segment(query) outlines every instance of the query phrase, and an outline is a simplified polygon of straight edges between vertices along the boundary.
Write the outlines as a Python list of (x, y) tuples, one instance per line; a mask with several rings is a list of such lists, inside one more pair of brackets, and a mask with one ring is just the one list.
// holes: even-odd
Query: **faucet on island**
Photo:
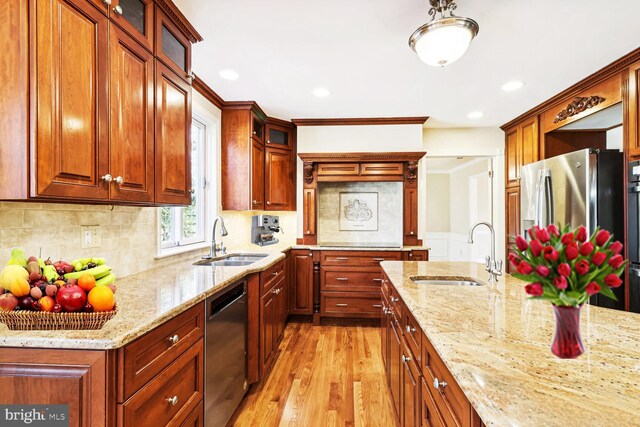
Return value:
[(221, 216), (217, 216), (213, 224), (211, 245), (209, 254), (202, 257), (204, 259), (211, 259), (216, 257), (219, 249), (222, 255), (226, 254), (226, 249), (223, 242), (220, 242), (220, 246), (219, 248), (216, 242), (216, 226), (220, 220), (221, 226), (221, 237), (227, 236), (228, 232), (224, 224), (224, 220)]
[(489, 228), (491, 235), (491, 255), (486, 257), (485, 262), (485, 270), (490, 273), (489, 280), (490, 283), (495, 284), (498, 280), (498, 276), (502, 275), (503, 260), (496, 260), (495, 249), (495, 232), (493, 227), (490, 223), (486, 222), (478, 222), (470, 228), (469, 232), (468, 243), (473, 245), (473, 235), (475, 228), (481, 225), (485, 225)]

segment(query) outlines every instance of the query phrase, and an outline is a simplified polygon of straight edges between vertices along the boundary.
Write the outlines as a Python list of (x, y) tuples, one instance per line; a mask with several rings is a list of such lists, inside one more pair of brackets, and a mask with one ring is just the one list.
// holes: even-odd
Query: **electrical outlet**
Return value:
[(98, 224), (94, 226), (81, 226), (81, 247), (84, 249), (93, 248), (97, 248), (101, 246), (101, 228)]

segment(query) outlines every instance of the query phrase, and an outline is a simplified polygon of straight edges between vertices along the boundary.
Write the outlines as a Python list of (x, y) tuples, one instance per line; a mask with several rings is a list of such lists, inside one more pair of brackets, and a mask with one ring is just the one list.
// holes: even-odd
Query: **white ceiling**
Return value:
[[(173, 0), (206, 40), (193, 47), (193, 70), (226, 100), (256, 100), (270, 116), (282, 118), (432, 116), (427, 125), (433, 127), (473, 127), (501, 125), (639, 46), (640, 34), (640, 1), (632, 0), (458, 0), (457, 15), (471, 17), (479, 23), (480, 31), (466, 55), (459, 61), (443, 69), (422, 64), (406, 42), (413, 31), (428, 20), (426, 0)], [(524, 80), (526, 87), (513, 93), (502, 92), (501, 85), (512, 79)], [(240, 73), (240, 79), (231, 82), (221, 79), (217, 72), (230, 67)], [(322, 85), (333, 93), (327, 98), (316, 98), (311, 92)], [(485, 116), (477, 120), (467, 119), (467, 113), (482, 110)]]
[(467, 166), (471, 163), (476, 163), (487, 159), (483, 157), (476, 157), (473, 156), (469, 157), (428, 157), (424, 159), (425, 166), (427, 173), (449, 173)]

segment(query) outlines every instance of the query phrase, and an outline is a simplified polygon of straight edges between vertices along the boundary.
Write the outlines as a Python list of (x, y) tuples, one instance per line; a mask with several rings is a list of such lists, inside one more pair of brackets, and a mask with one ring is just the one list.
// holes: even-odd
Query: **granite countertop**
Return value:
[[(194, 256), (192, 261), (176, 263), (134, 275), (118, 279), (116, 297), (119, 312), (99, 330), (23, 331), (11, 331), (5, 325), (0, 323), (0, 347), (58, 348), (103, 350), (119, 348), (125, 345), (200, 302), (242, 279), (250, 274), (263, 271), (285, 257), (283, 252), (292, 249), (325, 250), (382, 250), (378, 248), (335, 248), (279, 243), (271, 246), (244, 245), (229, 249), (229, 253), (266, 253), (268, 256), (248, 266), (241, 267), (219, 266), (195, 266), (191, 264), (201, 258), (199, 253)], [(394, 251), (418, 249), (418, 247), (395, 248)], [(419, 247), (424, 250), (429, 248)]]
[[(430, 341), (486, 425), (525, 426), (594, 426), (598, 425), (637, 426), (640, 422), (640, 315), (587, 305), (582, 309), (581, 324), (585, 353), (575, 360), (561, 360), (552, 355), (550, 348), (555, 326), (552, 306), (546, 302), (529, 300), (523, 290), (525, 283), (510, 276), (502, 277), (496, 287), (490, 287), (486, 282), (487, 274), (481, 264), (453, 262), (383, 262), (382, 267)], [(418, 286), (409, 279), (414, 276), (470, 277), (486, 285), (480, 287), (424, 285)]]

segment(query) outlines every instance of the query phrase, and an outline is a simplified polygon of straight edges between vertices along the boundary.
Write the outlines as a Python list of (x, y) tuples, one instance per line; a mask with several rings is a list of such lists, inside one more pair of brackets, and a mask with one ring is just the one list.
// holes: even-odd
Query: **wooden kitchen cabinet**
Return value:
[(420, 414), (420, 375), (416, 361), (414, 356), (407, 344), (406, 339), (403, 339), (402, 353), (401, 357), (402, 367), (402, 425), (405, 427), (415, 427), (419, 426)]
[(295, 210), (295, 167), (294, 158), (291, 151), (283, 149), (267, 146), (265, 154), (265, 198), (266, 202), (265, 210), (280, 211)]
[(538, 122), (538, 115), (524, 120), (505, 131), (506, 137), (505, 153), (506, 173), (506, 186), (509, 187), (519, 186), (520, 180), (521, 167), (539, 160), (539, 145)]
[(224, 210), (247, 210), (292, 211), (296, 209), (296, 193), (295, 126), (289, 122), (267, 117), (255, 102), (230, 102), (225, 104), (222, 111), (222, 206)]
[(114, 200), (152, 203), (155, 197), (154, 186), (154, 160), (155, 152), (154, 129), (154, 56), (141, 46), (135, 39), (113, 24), (110, 24), (110, 139), (110, 161), (109, 172), (114, 180), (110, 187), (110, 199)]
[(429, 251), (427, 250), (409, 250), (411, 251), (407, 251), (403, 252), (403, 260), (406, 261), (428, 261), (429, 259)]
[(389, 342), (389, 357), (388, 361), (389, 365), (389, 384), (391, 392), (391, 395), (398, 418), (403, 422), (402, 391), (402, 335), (399, 323), (396, 317), (392, 315)]
[(405, 237), (416, 238), (418, 231), (418, 188), (405, 188), (404, 207), (404, 218), (403, 225)]
[(155, 17), (155, 26), (154, 31), (156, 56), (178, 76), (186, 82), (191, 83), (191, 44), (188, 38), (178, 27), (160, 8), (156, 8)]
[(260, 307), (260, 345), (261, 371), (263, 375), (271, 366), (275, 358), (277, 348), (284, 331), (284, 327), (287, 309), (286, 294), (287, 278), (286, 261), (282, 260), (260, 273), (261, 302)]
[(189, 74), (191, 43), (203, 40), (171, 2), (155, 2), (151, 0), (70, 0), (30, 1), (28, 7), (19, 7), (12, 2), (7, 5), (8, 13), (0, 23), (1, 33), (21, 40), (7, 44), (6, 72), (12, 76), (2, 81), (13, 87), (13, 94), (0, 99), (0, 128), (13, 130), (0, 144), (0, 200), (36, 199), (41, 201), (146, 205), (191, 204), (190, 156), (191, 90), (188, 76), (167, 73), (168, 68), (154, 56), (168, 53), (155, 47), (156, 40), (164, 46), (167, 42), (155, 34), (154, 19), (158, 16), (161, 24), (179, 33), (187, 59), (181, 73)]
[(291, 267), (289, 295), (290, 303), (290, 314), (309, 315), (313, 314), (313, 252), (309, 250), (292, 250), (290, 253), (290, 263)]
[[(520, 235), (521, 231), (520, 211), (521, 207), (520, 202), (520, 187), (506, 188), (506, 208), (505, 212), (506, 222), (506, 254), (509, 254), (514, 243), (516, 236)], [(509, 272), (511, 267), (510, 263), (507, 262), (507, 272)]]
[(155, 204), (180, 205), (187, 205), (191, 204), (192, 187), (191, 182), (191, 87), (168, 67), (156, 60), (155, 148)]
[[(34, 2), (33, 14), (34, 20), (30, 30), (33, 42), (32, 49), (33, 108), (35, 113), (34, 130), (35, 151), (32, 188), (32, 195), (45, 198), (70, 198), (88, 200), (107, 200), (109, 196), (109, 185), (100, 178), (107, 174), (109, 165), (108, 36), (108, 18), (86, 0), (55, 0), (46, 2)], [(14, 164), (10, 167), (26, 167)]]
[(69, 426), (108, 426), (107, 415), (107, 384), (109, 380), (107, 376), (107, 357), (105, 351), (93, 351), (42, 349), (4, 348), (0, 352), (0, 388), (2, 392), (0, 403), (7, 404), (40, 404), (44, 405), (69, 404)]

